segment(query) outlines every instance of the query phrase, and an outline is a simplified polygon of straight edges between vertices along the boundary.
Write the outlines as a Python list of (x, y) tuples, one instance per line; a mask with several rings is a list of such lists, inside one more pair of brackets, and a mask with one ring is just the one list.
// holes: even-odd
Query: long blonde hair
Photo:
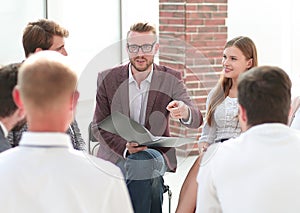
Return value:
[[(232, 80), (233, 79), (224, 77), (224, 75), (221, 75), (219, 80), (210, 99), (210, 100), (207, 112), (207, 122), (211, 127), (213, 115), (218, 105), (220, 105), (225, 99), (229, 94), (229, 92), (232, 86)], [(258, 65), (257, 54), (257, 52), (256, 47), (254, 43), (250, 38), (242, 36), (239, 36), (227, 42), (224, 48), (225, 49), (233, 46), (239, 49), (243, 54), (246, 58), (247, 60), (252, 59), (252, 65), (249, 69)]]

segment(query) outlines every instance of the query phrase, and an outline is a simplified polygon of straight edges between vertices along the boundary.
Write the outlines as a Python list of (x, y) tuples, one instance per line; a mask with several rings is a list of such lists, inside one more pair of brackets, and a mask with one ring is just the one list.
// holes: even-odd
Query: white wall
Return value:
[(1, 28), (0, 41), (0, 45), (1, 49), (0, 54), (0, 65), (5, 65), (9, 63), (21, 62), (25, 57), (22, 44), (22, 37), (23, 31), (28, 22), (41, 18), (45, 17), (45, 9), (43, 1), (39, 0), (28, 0), (24, 1), (16, 0), (0, 0), (0, 24)]
[(300, 94), (297, 90), (299, 89), (298, 85), (300, 80), (299, 76), (300, 74), (300, 63), (296, 62), (299, 56), (300, 42), (299, 43), (300, 30), (300, 15), (297, 10), (300, 6), (300, 2), (296, 0), (277, 1), (273, 0), (253, 0), (249, 2), (238, 0), (228, 0), (228, 17), (227, 21), (228, 31), (228, 39), (241, 35), (250, 36), (256, 44), (258, 51), (258, 57), (259, 65), (272, 65), (281, 67), (289, 74), (293, 82), (293, 96)]
[(125, 0), (121, 0), (122, 2), (122, 37), (125, 38), (128, 31), (131, 25), (136, 22), (141, 21), (149, 22), (155, 24), (157, 27), (157, 32), (159, 29), (158, 30), (159, 20), (159, 0), (129, 0), (131, 1)]
[(130, 28), (131, 25), (137, 22), (148, 22), (152, 24), (156, 25), (157, 31), (158, 34), (159, 32), (159, 0), (129, 0), (131, 1), (125, 0), (121, 0), (122, 8), (122, 33), (121, 31), (122, 37), (122, 60), (123, 62), (127, 61), (128, 58), (127, 53), (125, 50), (126, 39), (127, 33)]
[[(49, 19), (55, 20), (63, 25), (70, 31), (70, 35), (66, 42), (66, 47), (70, 57), (73, 57), (78, 67), (82, 72), (92, 58), (108, 46), (116, 42), (120, 39), (120, 9), (119, 0), (114, 0), (106, 1), (103, 5), (103, 1), (95, 0), (76, 1), (70, 0), (52, 0), (48, 1), (49, 9)], [(118, 55), (114, 58), (121, 58)], [(101, 63), (105, 63), (108, 61), (104, 61)]]
[(52, 0), (47, 2), (49, 9), (48, 18), (56, 21), (69, 30), (70, 36), (65, 40), (68, 53), (78, 71), (79, 78), (78, 89), (80, 93), (80, 97), (77, 109), (76, 116), (83, 137), (87, 142), (88, 134), (88, 124), (91, 122), (94, 111), (97, 77), (97, 73), (102, 70), (106, 69), (119, 63), (121, 59), (120, 46), (114, 44), (119, 42), (121, 37), (120, 30), (121, 26), (120, 7), (119, 0), (112, 0), (103, 2), (98, 0), (72, 1), (74, 0)]

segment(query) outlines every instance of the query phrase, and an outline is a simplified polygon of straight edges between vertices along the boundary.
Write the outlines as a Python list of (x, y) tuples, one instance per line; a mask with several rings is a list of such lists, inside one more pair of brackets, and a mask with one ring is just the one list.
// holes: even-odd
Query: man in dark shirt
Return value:
[(24, 124), (25, 120), (24, 118), (24, 114), (23, 110), (17, 107), (13, 100), (12, 93), (13, 89), (17, 83), (17, 79), (18, 71), (20, 64), (10, 64), (5, 66), (0, 69), (0, 152), (2, 152), (12, 147), (11, 146), (6, 137), (7, 137), (9, 131), (14, 128), (17, 129)]

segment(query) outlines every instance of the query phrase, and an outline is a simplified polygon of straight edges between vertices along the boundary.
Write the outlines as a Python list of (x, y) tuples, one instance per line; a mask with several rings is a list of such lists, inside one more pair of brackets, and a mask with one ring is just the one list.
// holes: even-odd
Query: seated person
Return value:
[[(102, 121), (113, 112), (117, 111), (129, 117), (145, 127), (155, 136), (170, 136), (169, 123), (170, 114), (173, 118), (177, 119), (184, 125), (191, 128), (198, 128), (202, 122), (202, 116), (199, 110), (192, 102), (186, 90), (186, 88), (182, 80), (181, 73), (170, 68), (158, 65), (154, 63), (154, 55), (158, 52), (159, 46), (155, 27), (147, 23), (140, 23), (133, 24), (127, 34), (127, 45), (126, 49), (129, 57), (130, 63), (107, 70), (98, 74), (98, 85), (96, 100), (96, 107), (94, 115), (94, 125)], [(174, 147), (155, 147), (139, 146), (135, 141), (128, 141), (118, 136), (105, 131), (103, 129), (93, 128), (94, 136), (101, 142), (101, 147), (98, 152), (97, 156), (110, 161), (119, 166), (123, 171), (132, 201), (135, 213), (158, 213), (162, 212), (162, 207), (164, 187), (164, 181), (163, 176), (166, 171), (170, 171), (175, 172), (177, 164), (175, 149)]]
[[(21, 66), (18, 78), (18, 83), (12, 95), (18, 107), (26, 112), (28, 131), (23, 133), (19, 146), (6, 151), (0, 154), (0, 173), (5, 175), (0, 175), (0, 212), (46, 212), (80, 213), (84, 212), (93, 213), (105, 212), (110, 213), (133, 212), (130, 199), (123, 176), (119, 168), (107, 161), (88, 155), (84, 152), (73, 149), (69, 135), (65, 133), (73, 119), (74, 113), (79, 96), (77, 89), (77, 76), (65, 61), (62, 55), (54, 51), (43, 51), (30, 56)], [(50, 82), (49, 79), (57, 79)]]
[(11, 146), (7, 139), (8, 132), (12, 129), (17, 129), (24, 125), (25, 119), (25, 115), (23, 111), (17, 107), (13, 100), (12, 93), (13, 89), (17, 83), (18, 70), (20, 65), (19, 63), (14, 63), (16, 64), (11, 64), (4, 66), (0, 68), (0, 152), (2, 152), (12, 147)]
[[(68, 30), (62, 27), (55, 22), (47, 19), (41, 19), (35, 22), (29, 22), (26, 27), (23, 33), (23, 45), (26, 58), (32, 54), (44, 50), (51, 50), (56, 51), (66, 56), (68, 55), (65, 47), (65, 43), (64, 38), (67, 38), (69, 34)], [(76, 119), (70, 125), (66, 132), (71, 136), (72, 143), (74, 148), (78, 150), (86, 150), (84, 139), (83, 141)], [(8, 138), (12, 146), (18, 146), (22, 133), (27, 130), (27, 124), (19, 130), (13, 129), (9, 134)]]
[(295, 198), (300, 192), (300, 185), (298, 184), (300, 177), (299, 167), (300, 161), (300, 132), (293, 129), (287, 126), (291, 100), (291, 82), (288, 75), (281, 69), (277, 67), (265, 66), (253, 68), (239, 77), (238, 86), (239, 120), (243, 132), (240, 136), (234, 139), (230, 139), (224, 143), (219, 143), (209, 146), (203, 157), (197, 178), (198, 186), (196, 213), (203, 213), (212, 212), (216, 213), (227, 212), (233, 213), (280, 212), (300, 212), (300, 204)]

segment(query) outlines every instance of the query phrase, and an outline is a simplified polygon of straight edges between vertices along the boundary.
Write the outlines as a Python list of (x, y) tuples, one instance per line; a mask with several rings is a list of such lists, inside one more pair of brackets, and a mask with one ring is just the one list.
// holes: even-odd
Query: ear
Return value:
[(155, 43), (154, 48), (154, 55), (158, 52), (159, 48), (159, 43)]
[(16, 85), (13, 90), (12, 93), (13, 99), (18, 108), (23, 110), (24, 106), (23, 108), (23, 103), (20, 96), (19, 86), (17, 85)]
[(13, 90), (12, 93), (13, 99), (18, 108), (15, 113), (16, 113), (17, 116), (19, 121), (25, 118), (25, 112), (24, 108), (23, 103), (20, 96), (19, 86), (17, 85), (16, 85)]
[(242, 131), (248, 130), (247, 129), (247, 125), (248, 127), (247, 123), (248, 123), (247, 113), (244, 107), (239, 104), (238, 106), (239, 114), (239, 120), (241, 127)]
[(77, 104), (78, 102), (79, 96), (80, 96), (78, 91), (75, 91), (73, 94), (72, 98), (71, 99), (71, 106), (70, 104), (71, 108), (69, 108), (73, 111), (77, 110), (76, 109)]
[(42, 51), (44, 50), (41, 48), (36, 48), (34, 52), (35, 53)]
[(253, 58), (249, 59), (247, 63), (247, 67), (248, 69), (252, 68), (253, 64)]

